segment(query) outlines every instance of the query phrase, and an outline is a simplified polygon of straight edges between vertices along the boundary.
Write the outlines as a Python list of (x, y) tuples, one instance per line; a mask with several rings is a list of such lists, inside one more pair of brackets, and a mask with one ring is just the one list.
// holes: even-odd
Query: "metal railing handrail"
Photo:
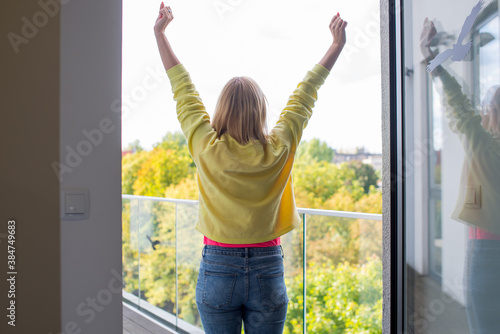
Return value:
[(325, 210), (318, 209), (298, 208), (298, 212), (302, 214), (313, 215), (318, 215), (336, 217), (348, 218), (359, 219), (371, 220), (382, 221), (382, 214), (367, 213), (353, 212), (347, 211)]
[(167, 202), (174, 203), (192, 205), (197, 205), (199, 201), (195, 200), (175, 199), (169, 198), (165, 198), (149, 196), (132, 195), (126, 194), (122, 194), (122, 198), (131, 199), (147, 200), (151, 200), (163, 202)]
[[(300, 208), (296, 208), (300, 214), (315, 215), (320, 215), (325, 216), (346, 218), (359, 219), (371, 220), (382, 221), (382, 214), (367, 213), (353, 212), (347, 211), (325, 210), (318, 209)], [(148, 200), (181, 204), (192, 205), (197, 205), (199, 201), (195, 200), (175, 199), (170, 198), (166, 198), (147, 196), (132, 195), (126, 194), (122, 194), (122, 198), (127, 199)]]

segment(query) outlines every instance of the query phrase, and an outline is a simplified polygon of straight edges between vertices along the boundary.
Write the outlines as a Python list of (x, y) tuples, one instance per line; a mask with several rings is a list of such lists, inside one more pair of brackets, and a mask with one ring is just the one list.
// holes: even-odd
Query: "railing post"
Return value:
[(302, 215), (303, 219), (303, 333), (305, 334), (307, 333), (306, 314), (307, 314), (306, 309), (306, 296), (307, 292), (306, 289), (307, 285), (306, 284), (307, 280), (306, 271), (306, 230), (307, 232), (306, 225), (306, 215), (305, 213)]
[(178, 253), (177, 232), (177, 228), (178, 216), (177, 218), (178, 213), (177, 208), (178, 204), (176, 202), (175, 205), (175, 220), (174, 224), (175, 244), (175, 298), (176, 318), (175, 316), (176, 322), (176, 331), (178, 328), (178, 318), (179, 320), (178, 311), (178, 262), (177, 258), (178, 259), (177, 255)]
[(140, 256), (141, 252), (140, 233), (140, 226), (141, 222), (140, 217), (140, 206), (141, 200), (137, 199), (137, 237), (138, 257), (138, 269), (137, 267), (138, 273), (138, 300), (139, 308), (141, 308), (141, 304), (140, 301), (142, 300), (141, 295), (141, 277)]

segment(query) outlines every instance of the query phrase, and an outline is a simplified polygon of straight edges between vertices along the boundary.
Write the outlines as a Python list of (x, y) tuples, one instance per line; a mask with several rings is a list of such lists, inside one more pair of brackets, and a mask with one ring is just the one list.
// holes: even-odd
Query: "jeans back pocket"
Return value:
[(220, 309), (225, 307), (230, 304), (237, 276), (236, 274), (224, 273), (220, 273), (214, 272), (204, 271), (203, 286), (202, 300), (203, 304), (216, 309)]
[(284, 278), (284, 273), (278, 273), (280, 274), (268, 275), (257, 275), (260, 286), (261, 292), (261, 303), (263, 307), (270, 311), (279, 309), (288, 303), (288, 300)]

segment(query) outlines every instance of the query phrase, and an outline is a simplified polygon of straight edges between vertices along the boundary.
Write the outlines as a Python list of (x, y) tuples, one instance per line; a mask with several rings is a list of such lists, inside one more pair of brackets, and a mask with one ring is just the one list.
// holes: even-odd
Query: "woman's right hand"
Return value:
[(330, 23), (329, 28), (332, 34), (333, 40), (333, 44), (343, 48), (346, 43), (346, 36), (345, 29), (348, 23), (341, 18), (340, 17), (339, 13), (337, 13), (332, 19)]
[(344, 47), (346, 43), (346, 34), (345, 29), (347, 25), (347, 22), (340, 18), (339, 12), (332, 19), (329, 25), (329, 28), (332, 34), (333, 42), (323, 57), (318, 63), (324, 67), (329, 71), (332, 69)]
[(425, 58), (429, 58), (435, 56), (431, 49), (429, 45), (432, 40), (436, 36), (437, 32), (436, 28), (433, 22), (427, 18), (425, 18), (423, 27), (420, 36), (420, 48), (422, 53)]

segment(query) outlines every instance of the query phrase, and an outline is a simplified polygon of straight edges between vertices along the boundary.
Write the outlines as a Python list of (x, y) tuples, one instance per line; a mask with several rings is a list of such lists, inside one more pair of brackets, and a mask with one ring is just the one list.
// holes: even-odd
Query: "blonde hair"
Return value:
[(267, 105), (267, 99), (257, 83), (251, 78), (242, 76), (233, 78), (228, 81), (222, 90), (215, 108), (214, 116), (212, 122), (212, 126), (217, 133), (218, 139), (226, 132), (242, 145), (246, 144), (252, 140), (259, 140), (264, 146), (267, 142), (267, 126), (266, 121)]
[(494, 95), (492, 103), (493, 107), (493, 112), (491, 116), (491, 122), (492, 132), (498, 136), (500, 133), (500, 87), (497, 87), (497, 88)]
[(490, 88), (487, 92), (485, 97), (483, 101), (484, 112), (488, 115), (488, 121), (486, 126), (486, 130), (493, 134), (494, 136), (498, 137), (500, 134), (500, 86), (497, 85)]

